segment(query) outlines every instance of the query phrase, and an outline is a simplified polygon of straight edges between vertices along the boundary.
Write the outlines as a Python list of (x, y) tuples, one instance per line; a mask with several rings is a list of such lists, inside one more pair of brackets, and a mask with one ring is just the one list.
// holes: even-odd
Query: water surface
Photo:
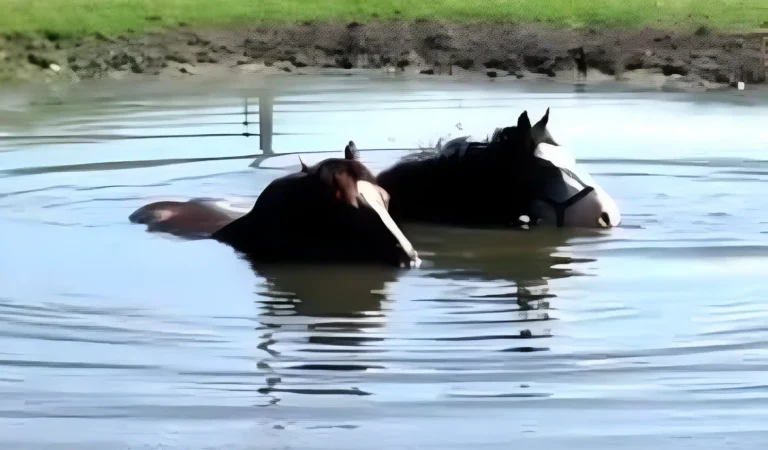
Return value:
[[(0, 104), (0, 400), (0, 448), (7, 449), (441, 449), (508, 448), (511, 443), (532, 448), (675, 448), (764, 448), (768, 410), (768, 326), (768, 217), (767, 176), (768, 108), (763, 96), (740, 93), (701, 96), (601, 91), (576, 94), (563, 88), (374, 78), (315, 78), (277, 89), (274, 147), (280, 153), (341, 150), (350, 138), (361, 148), (405, 149), (436, 142), (438, 138), (471, 133), (481, 136), (514, 120), (526, 108), (534, 122), (551, 106), (550, 130), (618, 201), (625, 221), (611, 231), (485, 231), (413, 226), (404, 228), (426, 262), (419, 271), (356, 267), (294, 267), (256, 271), (227, 247), (208, 241), (187, 242), (146, 231), (126, 219), (138, 206), (160, 199), (219, 197), (250, 204), (269, 181), (299, 166), (294, 154), (260, 159), (260, 168), (248, 167), (259, 152), (257, 137), (226, 136), (162, 138), (157, 136), (242, 133), (242, 94), (251, 95), (250, 111), (258, 111), (255, 90), (234, 91), (92, 84), (67, 92), (9, 93)], [(378, 172), (396, 160), (404, 151), (363, 152), (363, 160)], [(308, 163), (327, 157), (328, 153), (301, 156)]]

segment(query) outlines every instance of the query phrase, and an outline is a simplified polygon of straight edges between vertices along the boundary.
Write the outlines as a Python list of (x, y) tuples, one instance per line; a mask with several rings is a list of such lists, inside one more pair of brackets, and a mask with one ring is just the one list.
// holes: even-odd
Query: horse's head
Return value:
[(520, 116), (516, 126), (497, 129), (487, 144), (470, 143), (464, 153), (470, 154), (474, 145), (490, 156), (488, 171), (503, 180), (504, 186), (496, 186), (513, 195), (516, 205), (525, 205), (521, 208), (528, 211), (531, 218), (546, 224), (576, 227), (611, 227), (620, 224), (621, 217), (615, 202), (586, 172), (578, 167), (568, 152), (556, 143), (547, 129), (549, 114), (549, 108), (541, 120), (532, 126), (525, 110)]
[(259, 211), (253, 222), (263, 230), (268, 228), (273, 236), (263, 236), (273, 242), (259, 243), (260, 248), (268, 244), (275, 254), (281, 250), (277, 246), (300, 259), (358, 261), (368, 260), (396, 263), (405, 263), (411, 267), (419, 267), (420, 260), (416, 251), (389, 214), (388, 210), (389, 194), (377, 184), (374, 175), (361, 163), (355, 159), (328, 158), (312, 166), (301, 163), (301, 171), (275, 180), (261, 194), (254, 209)]
[(540, 179), (539, 188), (532, 204), (532, 218), (547, 224), (553, 224), (558, 226), (607, 228), (617, 226), (621, 223), (621, 215), (616, 203), (595, 181), (590, 174), (577, 165), (574, 159), (563, 147), (543, 143), (538, 145), (534, 153), (538, 175)]
[(547, 128), (549, 117), (549, 107), (544, 116), (530, 129), (535, 146), (533, 162), (534, 169), (529, 172), (534, 175), (535, 186), (531, 212), (534, 219), (559, 226), (586, 227), (612, 227), (620, 224), (621, 216), (615, 201), (599, 186), (585, 170), (577, 165), (574, 159), (565, 149), (555, 142)]

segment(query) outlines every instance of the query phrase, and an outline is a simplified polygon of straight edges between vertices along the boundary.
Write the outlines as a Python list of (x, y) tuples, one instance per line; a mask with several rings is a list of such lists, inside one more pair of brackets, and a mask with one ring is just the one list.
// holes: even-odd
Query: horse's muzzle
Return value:
[(538, 221), (563, 227), (606, 228), (617, 226), (620, 222), (620, 216), (614, 202), (600, 191), (591, 186), (586, 187), (563, 202), (558, 202), (548, 198), (536, 199), (533, 204), (533, 214), (534, 224)]

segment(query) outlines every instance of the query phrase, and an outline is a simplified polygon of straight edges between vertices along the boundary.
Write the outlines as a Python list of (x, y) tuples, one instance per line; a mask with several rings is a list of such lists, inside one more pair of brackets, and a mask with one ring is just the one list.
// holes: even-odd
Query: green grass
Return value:
[(396, 19), (402, 20), (433, 19), (454, 22), (543, 22), (558, 26), (621, 27), (643, 27), (693, 29), (703, 26), (720, 30), (754, 29), (768, 20), (768, 0), (1, 0), (0, 33), (48, 33), (65, 36), (99, 33), (110, 35), (175, 27), (182, 23), (192, 26), (219, 26), (253, 24), (275, 24), (305, 21), (353, 21), (365, 22)]

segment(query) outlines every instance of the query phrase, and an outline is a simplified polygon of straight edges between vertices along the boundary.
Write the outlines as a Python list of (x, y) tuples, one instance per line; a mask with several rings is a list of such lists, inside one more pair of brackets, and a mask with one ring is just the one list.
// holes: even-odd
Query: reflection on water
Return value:
[[(294, 86), (277, 105), (275, 148), (280, 152), (339, 150), (352, 138), (363, 148), (410, 148), (456, 133), (483, 134), (526, 109), (534, 119), (550, 106), (552, 135), (567, 146), (623, 208), (624, 224), (613, 230), (473, 230), (420, 225), (403, 227), (425, 261), (418, 271), (362, 266), (256, 266), (215, 242), (171, 239), (130, 224), (126, 218), (137, 207), (157, 199), (228, 198), (248, 206), (270, 180), (298, 167), (296, 155), (274, 156), (249, 169), (259, 141), (235, 136), (178, 139), (145, 137), (168, 134), (236, 134), (242, 131), (242, 101), (230, 92), (206, 91), (196, 84), (190, 92), (154, 87), (121, 91), (103, 85), (63, 94), (53, 102), (37, 93), (33, 104), (17, 93), (0, 101), (0, 407), (0, 449), (272, 449), (507, 448), (510, 441), (534, 448), (614, 448), (617, 436), (627, 448), (762, 448), (765, 440), (768, 355), (766, 246), (768, 242), (765, 149), (768, 109), (755, 97), (699, 97), (533, 90), (525, 92), (498, 83), (472, 84), (344, 78)], [(392, 163), (402, 151), (363, 152), (363, 160), (376, 172)], [(309, 164), (329, 155), (317, 153), (301, 157)]]
[[(555, 296), (547, 292), (547, 278), (568, 276), (567, 270), (552, 268), (556, 264), (569, 265), (571, 258), (550, 256), (556, 242), (564, 243), (564, 236), (540, 235), (529, 241), (524, 234), (492, 230), (462, 230), (423, 226), (407, 231), (426, 253), (432, 256), (433, 266), (419, 275), (444, 282), (456, 281), (456, 288), (428, 288), (413, 301), (422, 309), (438, 315), (417, 323), (421, 329), (417, 336), (391, 332), (388, 315), (396, 300), (391, 288), (402, 271), (376, 267), (315, 267), (293, 266), (253, 268), (264, 281), (259, 319), (264, 334), (259, 348), (268, 353), (260, 362), (260, 366), (271, 373), (263, 393), (283, 392), (308, 394), (367, 395), (371, 393), (336, 382), (335, 376), (321, 374), (337, 371), (346, 372), (387, 371), (392, 342), (412, 346), (415, 351), (444, 351), (439, 365), (449, 363), (461, 347), (496, 342), (504, 347), (500, 351), (528, 352), (549, 350), (532, 340), (551, 337), (547, 326), (534, 327), (552, 320), (550, 302)], [(292, 344), (293, 352), (277, 350), (285, 339)], [(466, 335), (455, 335), (461, 328), (472, 332)], [(312, 371), (313, 376), (301, 375), (303, 371)]]
[[(370, 395), (358, 389), (333, 386), (332, 380), (314, 380), (308, 384), (277, 378), (276, 370), (269, 362), (285, 365), (284, 369), (290, 372), (363, 371), (385, 367), (357, 360), (357, 354), (372, 352), (366, 348), (385, 339), (375, 336), (387, 319), (381, 303), (386, 301), (386, 285), (396, 281), (395, 273), (385, 268), (373, 267), (313, 267), (289, 266), (276, 268), (262, 268), (255, 272), (265, 278), (266, 291), (262, 292), (262, 312), (259, 316), (260, 328), (267, 331), (259, 348), (268, 353), (269, 357), (260, 361), (261, 367), (273, 374), (260, 392), (276, 395), (280, 392), (303, 394)], [(291, 340), (301, 347), (295, 351), (313, 353), (311, 357), (299, 358), (288, 364), (289, 356), (270, 347), (295, 334), (302, 336), (299, 341)]]

